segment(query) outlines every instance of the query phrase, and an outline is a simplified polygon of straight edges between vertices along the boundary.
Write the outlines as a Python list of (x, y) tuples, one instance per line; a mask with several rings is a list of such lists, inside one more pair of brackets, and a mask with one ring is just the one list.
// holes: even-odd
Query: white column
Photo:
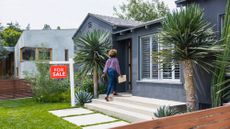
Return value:
[(71, 105), (72, 107), (75, 106), (75, 97), (74, 92), (75, 94), (74, 89), (74, 62), (72, 58), (69, 58), (69, 65), (70, 79), (70, 83), (71, 97)]

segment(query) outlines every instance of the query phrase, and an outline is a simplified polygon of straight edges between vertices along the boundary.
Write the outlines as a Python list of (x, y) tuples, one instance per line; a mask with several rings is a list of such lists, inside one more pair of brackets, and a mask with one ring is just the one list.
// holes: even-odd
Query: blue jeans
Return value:
[(111, 68), (109, 68), (108, 71), (109, 81), (107, 89), (107, 93), (106, 93), (108, 97), (109, 95), (112, 91), (116, 91), (117, 79), (117, 74), (116, 70), (115, 70)]

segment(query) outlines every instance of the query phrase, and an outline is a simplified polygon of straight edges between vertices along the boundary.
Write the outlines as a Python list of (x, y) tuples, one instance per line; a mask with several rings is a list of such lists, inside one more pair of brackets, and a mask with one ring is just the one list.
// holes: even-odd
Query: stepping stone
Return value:
[(113, 122), (113, 123), (102, 124), (93, 126), (83, 127), (83, 129), (107, 129), (111, 128), (125, 125), (129, 124), (129, 123), (121, 121), (117, 122)]
[(117, 119), (101, 114), (95, 113), (97, 114), (91, 114), (87, 115), (77, 116), (68, 117), (62, 118), (74, 124), (79, 126), (86, 125), (96, 124), (105, 122), (109, 122), (117, 120)]
[(63, 117), (67, 116), (76, 115), (87, 114), (92, 113), (94, 112), (83, 108), (72, 108), (70, 109), (66, 109), (60, 110), (48, 111), (51, 113), (59, 117)]

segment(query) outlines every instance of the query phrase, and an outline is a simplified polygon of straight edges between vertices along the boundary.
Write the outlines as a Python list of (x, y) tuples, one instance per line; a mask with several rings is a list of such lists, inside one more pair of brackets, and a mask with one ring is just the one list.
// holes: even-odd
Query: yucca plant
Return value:
[(215, 71), (215, 75), (213, 79), (213, 82), (211, 90), (212, 92), (212, 106), (214, 107), (221, 106), (223, 99), (221, 98), (225, 98), (229, 99), (230, 93), (229, 88), (230, 90), (230, 86), (228, 85), (226, 85), (230, 82), (229, 80), (225, 80), (225, 73), (229, 71), (226, 71), (226, 67), (230, 65), (229, 61), (230, 55), (230, 16), (230, 1), (228, 0), (227, 2), (225, 14), (224, 21), (224, 27), (223, 31), (221, 35), (221, 43), (223, 44), (224, 48), (224, 50), (219, 57), (216, 62), (217, 62), (217, 67)]
[(165, 117), (175, 115), (179, 113), (180, 112), (175, 109), (175, 108), (168, 106), (162, 106), (157, 109), (157, 112), (154, 113), (155, 116), (159, 118), (161, 117)]
[(199, 6), (195, 4), (191, 4), (184, 8), (179, 9), (175, 10), (171, 13), (167, 14), (162, 24), (163, 28), (161, 35), (161, 44), (167, 48), (172, 48), (169, 50), (163, 50), (160, 54), (162, 61), (166, 63), (171, 63), (172, 61), (175, 63), (179, 63), (183, 65), (184, 86), (186, 94), (187, 109), (195, 110), (196, 104), (195, 90), (196, 88), (194, 81), (194, 75), (193, 68), (194, 64), (197, 65), (210, 73), (210, 67), (215, 67), (210, 60), (213, 57), (221, 50), (219, 45), (216, 44), (215, 39), (215, 35), (212, 28), (208, 22), (204, 20), (203, 15), (203, 10)]
[(75, 96), (76, 104), (83, 105), (86, 103), (90, 103), (91, 102), (93, 97), (90, 93), (83, 91), (79, 91), (77, 92), (76, 92)]
[(103, 67), (107, 58), (107, 52), (111, 46), (110, 35), (111, 34), (98, 30), (94, 30), (94, 31), (86, 33), (86, 34), (81, 36), (75, 40), (75, 43), (77, 47), (77, 51), (75, 59), (76, 63), (79, 65), (81, 74), (83, 76), (89, 74), (93, 74), (94, 92), (94, 98), (97, 98), (98, 94), (99, 79), (99, 75), (102, 74)]

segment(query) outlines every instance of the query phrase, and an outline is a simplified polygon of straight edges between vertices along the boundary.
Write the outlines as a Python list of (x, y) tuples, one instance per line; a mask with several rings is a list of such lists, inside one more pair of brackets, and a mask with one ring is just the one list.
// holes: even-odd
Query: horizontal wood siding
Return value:
[(3, 99), (12, 99), (19, 98), (30, 97), (32, 96), (32, 92), (30, 84), (24, 80), (0, 80), (0, 100)]
[(219, 107), (211, 109), (204, 110), (178, 115), (162, 118), (154, 120), (147, 121), (119, 127), (113, 128), (114, 129), (196, 129), (229, 129), (230, 127), (230, 105), (226, 105), (226, 106)]

